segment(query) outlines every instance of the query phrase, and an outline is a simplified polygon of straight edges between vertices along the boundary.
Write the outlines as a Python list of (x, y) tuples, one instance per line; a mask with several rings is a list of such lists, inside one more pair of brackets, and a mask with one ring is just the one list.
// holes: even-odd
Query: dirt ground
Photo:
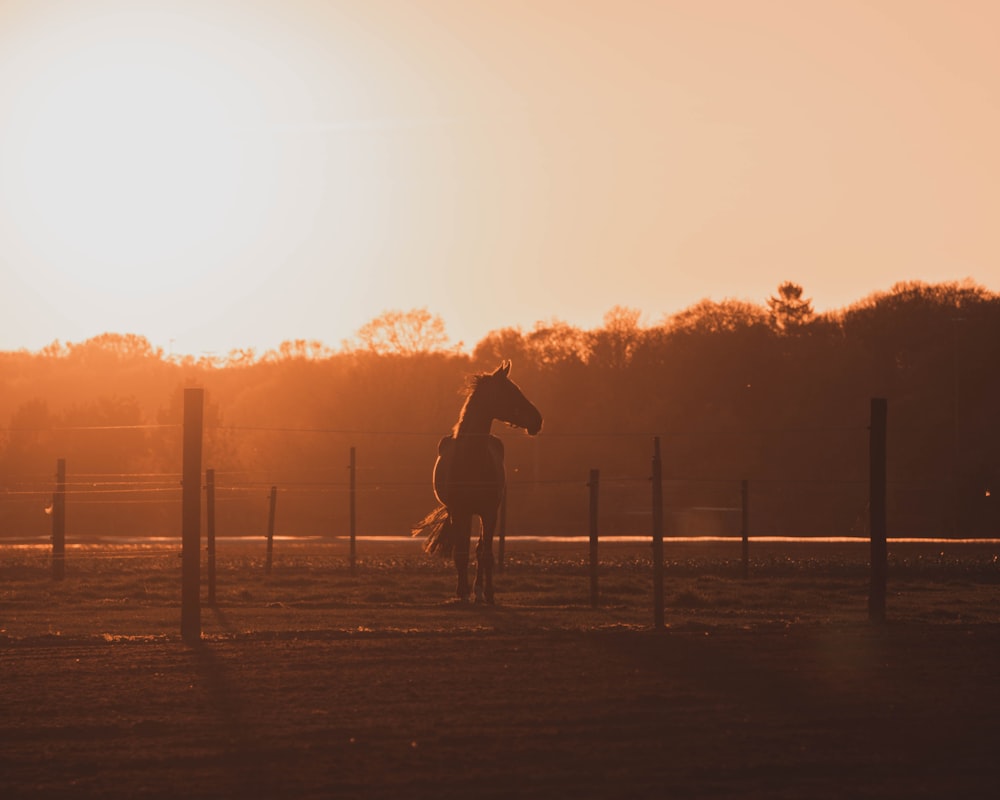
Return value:
[(993, 797), (1000, 778), (996, 747), (1000, 737), (1000, 545), (892, 545), (887, 624), (868, 623), (866, 552), (861, 545), (754, 545), (750, 577), (743, 580), (731, 545), (667, 545), (666, 630), (653, 631), (648, 546), (602, 546), (599, 608), (591, 608), (585, 546), (510, 542), (494, 608), (452, 602), (453, 572), (409, 542), (360, 543), (357, 569), (348, 569), (344, 543), (276, 543), (273, 572), (264, 574), (262, 546), (220, 543), (216, 604), (202, 606), (202, 643), (190, 647), (180, 641), (179, 558), (168, 546), (70, 547), (65, 581), (54, 583), (39, 548), (0, 546), (0, 798), (144, 797), (273, 798)]

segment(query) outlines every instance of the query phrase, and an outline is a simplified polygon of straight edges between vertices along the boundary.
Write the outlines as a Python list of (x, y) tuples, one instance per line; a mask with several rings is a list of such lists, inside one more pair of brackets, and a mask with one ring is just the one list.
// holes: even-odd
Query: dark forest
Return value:
[(0, 352), (0, 537), (46, 536), (57, 458), (67, 463), (67, 536), (178, 536), (183, 388), (206, 388), (205, 465), (217, 474), (219, 536), (264, 533), (270, 487), (278, 487), (278, 535), (344, 535), (347, 524), (349, 451), (356, 449), (359, 534), (402, 535), (435, 504), (429, 479), (438, 441), (455, 424), (467, 375), (513, 361), (512, 377), (545, 416), (539, 437), (495, 425), (507, 448), (509, 535), (586, 535), (588, 471), (601, 469), (601, 533), (648, 534), (651, 437), (662, 439), (668, 535), (738, 535), (741, 480), (750, 482), (751, 535), (862, 536), (867, 533), (868, 430), (870, 399), (888, 399), (889, 536), (1000, 536), (1000, 296), (971, 283), (900, 284), (835, 312), (815, 313), (801, 286), (786, 282), (764, 303), (707, 300), (650, 326), (641, 326), (638, 311), (614, 307), (597, 330), (582, 330), (558, 321), (492, 332), (469, 354), (449, 347), (441, 321), (425, 311), (388, 312), (359, 331), (357, 341), (334, 350), (315, 342), (288, 342), (272, 353), (234, 352), (226, 360), (169, 357), (138, 335), (107, 334), (76, 344), (55, 343), (41, 352)]

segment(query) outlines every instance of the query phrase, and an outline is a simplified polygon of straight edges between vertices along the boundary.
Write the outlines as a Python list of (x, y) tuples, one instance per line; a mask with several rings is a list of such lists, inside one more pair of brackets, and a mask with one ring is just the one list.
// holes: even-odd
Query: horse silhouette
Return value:
[(494, 603), (492, 542), (496, 527), (499, 506), (505, 490), (504, 445), (501, 440), (491, 434), (492, 420), (499, 420), (536, 436), (542, 426), (542, 415), (509, 377), (511, 362), (505, 361), (493, 372), (474, 375), (470, 382), (470, 389), (452, 434), (441, 439), (433, 471), (433, 488), (440, 505), (413, 528), (413, 535), (426, 534), (425, 551), (453, 558), (458, 575), (457, 597), (466, 602), (469, 596), (468, 568), (472, 518), (479, 515), (482, 529), (476, 550), (477, 562), (475, 585), (476, 602)]

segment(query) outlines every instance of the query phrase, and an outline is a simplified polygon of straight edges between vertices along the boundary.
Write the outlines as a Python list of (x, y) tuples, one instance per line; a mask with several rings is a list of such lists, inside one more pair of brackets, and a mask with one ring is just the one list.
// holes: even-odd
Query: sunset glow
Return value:
[(784, 279), (800, 282), (818, 310), (840, 308), (902, 280), (972, 280), (1000, 290), (1000, 243), (994, 230), (1000, 207), (1000, 62), (995, 56), (996, 4), (735, 2), (479, 4), (448, 0), (349, 2), (51, 2), (0, 5), (0, 268), (5, 280), (0, 349), (39, 348), (56, 339), (79, 341), (106, 331), (138, 333), (167, 350), (197, 354), (307, 339), (337, 346), (385, 309), (427, 308), (444, 319), (451, 338), (470, 348), (491, 330), (556, 318), (592, 328), (613, 305), (638, 308), (650, 323), (706, 298), (764, 301)]
[(55, 267), (57, 277), (77, 284), (96, 299), (140, 300), (163, 286), (187, 285), (196, 277), (192, 265), (200, 249), (225, 254), (225, 242), (231, 246), (236, 227), (252, 222), (253, 202), (245, 184), (245, 144), (238, 139), (237, 119), (215, 104), (215, 96), (238, 96), (239, 80), (212, 61), (176, 49), (165, 35), (145, 41), (131, 38), (127, 20), (108, 27), (105, 22), (85, 26), (72, 40), (51, 42), (60, 51), (51, 62), (37, 65), (37, 81), (20, 85), (13, 101), (11, 169), (22, 178), (24, 204), (10, 209), (27, 246)]

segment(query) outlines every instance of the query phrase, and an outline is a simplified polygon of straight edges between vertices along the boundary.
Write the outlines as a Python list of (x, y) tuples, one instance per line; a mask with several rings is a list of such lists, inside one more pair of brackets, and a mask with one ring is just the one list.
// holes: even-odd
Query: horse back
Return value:
[(447, 436), (440, 440), (433, 475), (434, 491), (439, 501), (453, 510), (457, 509), (474, 513), (497, 508), (505, 485), (504, 446), (500, 439), (491, 435), (479, 437), (461, 437)]

